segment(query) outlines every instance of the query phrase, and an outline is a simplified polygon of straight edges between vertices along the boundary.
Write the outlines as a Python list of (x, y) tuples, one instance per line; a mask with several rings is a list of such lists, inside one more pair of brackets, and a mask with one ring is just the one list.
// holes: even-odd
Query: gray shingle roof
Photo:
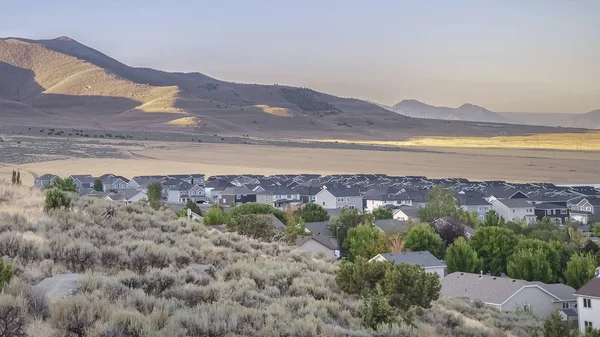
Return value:
[(532, 207), (533, 205), (525, 200), (526, 199), (501, 199), (503, 200), (499, 200), (496, 202), (500, 202), (509, 208), (523, 208)]
[(574, 299), (573, 295), (574, 289), (568, 286), (560, 284), (546, 284), (539, 282), (528, 282), (523, 280), (513, 279), (506, 277), (498, 277), (468, 273), (456, 272), (446, 276), (441, 280), (442, 288), (439, 295), (451, 297), (464, 297), (492, 304), (500, 305), (519, 290), (525, 286), (538, 286), (551, 294), (558, 299), (567, 301)]
[(360, 193), (358, 189), (350, 188), (337, 188), (335, 189), (328, 189), (329, 192), (336, 197), (345, 197), (360, 196)]
[[(600, 298), (600, 277), (596, 276), (593, 276), (595, 277), (590, 280), (578, 290), (575, 293), (576, 295), (591, 296)], [(597, 270), (597, 274), (600, 269), (600, 267)]]
[(309, 230), (313, 235), (321, 234), (328, 237), (335, 237), (335, 235), (329, 228), (329, 226), (330, 222), (307, 222), (309, 223), (305, 223), (305, 228)]
[(388, 233), (406, 233), (408, 230), (408, 222), (404, 221), (401, 221), (393, 219), (384, 219), (382, 220), (376, 220), (374, 224), (377, 228), (381, 229), (383, 232)]
[(404, 205), (397, 208), (398, 209), (400, 210), (409, 217), (414, 218), (420, 217), (419, 216), (419, 212), (417, 207), (407, 206), (408, 205)]
[(396, 264), (405, 263), (413, 265), (419, 265), (425, 268), (430, 267), (434, 267), (445, 266), (444, 262), (438, 259), (429, 252), (427, 251), (422, 251), (418, 252), (409, 252), (391, 253), (387, 253), (379, 254), (384, 258), (389, 261), (395, 262)]
[(334, 242), (327, 237), (321, 234), (317, 234), (319, 235), (307, 236), (298, 236), (296, 239), (296, 243), (297, 247), (302, 245), (310, 240), (314, 240), (319, 243), (331, 250), (338, 250), (339, 248), (336, 242)]
[(241, 187), (233, 186), (234, 187), (229, 187), (224, 190), (220, 193), (223, 195), (254, 195), (257, 193), (245, 187)]
[(560, 309), (558, 310), (562, 312), (568, 317), (578, 317), (578, 316), (577, 312), (573, 309)]

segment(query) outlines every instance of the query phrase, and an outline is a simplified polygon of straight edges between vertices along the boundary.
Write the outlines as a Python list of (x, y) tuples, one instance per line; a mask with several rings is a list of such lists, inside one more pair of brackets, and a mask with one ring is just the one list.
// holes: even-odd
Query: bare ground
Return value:
[[(136, 135), (136, 140), (110, 139), (94, 137), (61, 137), (42, 135), (36, 129), (6, 134), (0, 134), (4, 140), (0, 145), (0, 179), (9, 179), (12, 169), (38, 174), (51, 173), (63, 176), (85, 173), (96, 175), (109, 172), (130, 177), (137, 175), (196, 172), (208, 175), (252, 173), (260, 174), (295, 173), (316, 173), (323, 174), (346, 173), (384, 173), (394, 175), (421, 175), (431, 177), (462, 177), (474, 180), (504, 180), (518, 182), (600, 183), (600, 152), (590, 151), (570, 151), (535, 149), (424, 147), (381, 146), (361, 144), (322, 144), (290, 142), (275, 142), (208, 136), (200, 143), (195, 139), (193, 143), (187, 136), (168, 135), (162, 138), (153, 133), (151, 138), (160, 140), (142, 140)], [(33, 184), (33, 175), (23, 174), (24, 184)]]

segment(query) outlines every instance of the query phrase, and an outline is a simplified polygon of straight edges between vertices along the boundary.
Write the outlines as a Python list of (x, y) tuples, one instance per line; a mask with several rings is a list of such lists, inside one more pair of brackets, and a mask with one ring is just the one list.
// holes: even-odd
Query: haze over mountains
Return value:
[[(224, 135), (245, 135), (296, 138), (326, 137), (395, 139), (419, 135), (499, 135), (498, 125), (487, 125), (464, 122), (470, 120), (497, 123), (509, 123), (511, 119), (477, 106), (465, 105), (457, 109), (432, 107), (416, 101), (402, 102), (395, 106), (410, 117), (403, 116), (379, 105), (362, 100), (337, 97), (305, 88), (276, 85), (243, 84), (221, 81), (199, 73), (172, 73), (146, 68), (130, 67), (66, 36), (50, 40), (32, 40), (17, 38), (0, 39), (0, 122), (25, 125), (83, 127), (110, 129), (167, 130), (173, 129)], [(525, 134), (557, 131), (540, 127), (512, 127), (507, 134)], [(420, 119), (411, 117), (423, 117), (432, 119)]]
[(554, 113), (529, 113), (507, 112), (494, 112), (479, 106), (467, 103), (457, 108), (453, 108), (440, 106), (432, 106), (416, 100), (411, 99), (409, 100), (404, 100), (389, 108), (398, 113), (407, 116), (417, 118), (426, 118), (446, 120), (453, 120), (474, 121), (494, 123), (500, 123), (565, 127), (600, 129), (600, 109), (582, 114)]

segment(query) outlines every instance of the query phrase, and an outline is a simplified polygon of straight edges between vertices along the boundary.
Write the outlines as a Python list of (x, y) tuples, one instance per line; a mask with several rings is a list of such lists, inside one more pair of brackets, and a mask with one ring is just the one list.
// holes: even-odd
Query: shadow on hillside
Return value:
[[(143, 127), (147, 124), (160, 124), (181, 117), (175, 114), (166, 112), (156, 112), (148, 113), (135, 109), (142, 103), (136, 100), (121, 97), (90, 95), (71, 95), (42, 93), (46, 89), (35, 81), (35, 73), (31, 70), (14, 66), (4, 62), (0, 62), (0, 99), (6, 100), (2, 106), (3, 118), (9, 118), (13, 121), (20, 120), (25, 125), (35, 124), (54, 125), (60, 121), (72, 125), (104, 127), (131, 127), (136, 126)], [(32, 109), (37, 114), (25, 113), (24, 106)]]

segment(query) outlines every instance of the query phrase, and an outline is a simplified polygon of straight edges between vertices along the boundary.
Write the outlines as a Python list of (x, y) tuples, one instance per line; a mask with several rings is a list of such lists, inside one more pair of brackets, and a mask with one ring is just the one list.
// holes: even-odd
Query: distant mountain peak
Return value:
[(464, 104), (457, 108), (458, 109), (462, 110), (465, 109), (473, 109), (475, 108), (487, 110), (489, 111), (489, 110), (483, 107), (469, 103), (464, 103)]
[(67, 36), (60, 36), (56, 38), (55, 39), (55, 40), (64, 41), (74, 41), (73, 39)]

